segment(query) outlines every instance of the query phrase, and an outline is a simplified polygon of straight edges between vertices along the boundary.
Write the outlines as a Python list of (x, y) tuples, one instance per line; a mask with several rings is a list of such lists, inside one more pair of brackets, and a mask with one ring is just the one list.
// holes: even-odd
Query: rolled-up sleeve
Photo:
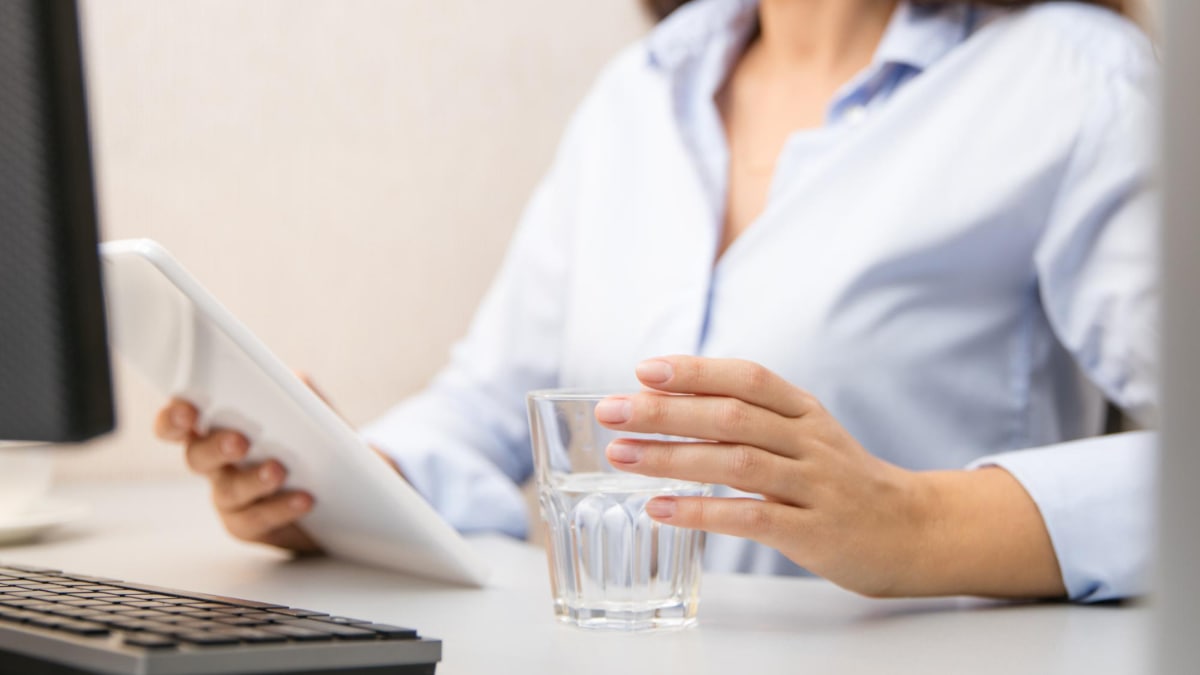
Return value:
[(1135, 596), (1146, 591), (1154, 522), (1155, 454), (1159, 434), (1146, 431), (1111, 435), (985, 457), (970, 466), (1000, 466), (1018, 480), (1037, 504), (1056, 552), (1069, 598), (1077, 601), (1090, 602)]
[[(1071, 353), (1082, 372), (1115, 404), (1145, 427), (1152, 427), (1157, 419), (1158, 349), (1157, 229), (1159, 217), (1158, 194), (1153, 183), (1152, 100), (1147, 87), (1115, 74), (1103, 101), (1097, 101), (1081, 131), (1054, 210), (1035, 255), (1042, 306), (1059, 341)], [(1047, 526), (1070, 598), (1083, 602), (1132, 596), (1144, 592), (1152, 544), (1157, 433), (1139, 432), (1093, 438), (981, 458), (970, 466), (996, 465), (1014, 474), (1036, 503)]]

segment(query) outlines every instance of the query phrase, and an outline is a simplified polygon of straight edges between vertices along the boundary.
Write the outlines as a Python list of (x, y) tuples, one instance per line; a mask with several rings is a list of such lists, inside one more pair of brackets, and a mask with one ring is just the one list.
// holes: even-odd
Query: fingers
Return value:
[(679, 497), (658, 497), (647, 502), (645, 509), (647, 514), (656, 521), (673, 526), (696, 529), (750, 539), (777, 549), (795, 548), (797, 542), (803, 540), (807, 528), (804, 516), (806, 511), (782, 504), (749, 498)]
[(286, 470), (277, 460), (270, 460), (257, 465), (245, 467), (227, 465), (212, 475), (212, 493), (213, 501), (219, 511), (224, 512), (238, 511), (247, 508), (256, 502), (274, 494), (282, 487), (286, 477)]
[(223, 513), (223, 519), (227, 530), (235, 537), (251, 541), (268, 541), (276, 531), (292, 525), (311, 510), (314, 503), (312, 497), (306, 493), (289, 491), (273, 495), (238, 511)]
[(314, 502), (310, 494), (296, 491), (279, 492), (286, 478), (286, 471), (279, 462), (272, 460), (250, 467), (236, 467), (249, 453), (249, 441), (235, 431), (221, 430), (200, 436), (195, 432), (199, 416), (195, 407), (180, 399), (174, 399), (157, 413), (154, 425), (156, 435), (163, 440), (186, 442), (185, 459), (191, 471), (210, 477), (214, 502), (228, 531), (234, 536), (244, 540), (264, 543), (300, 552), (318, 552), (321, 548), (296, 524), (297, 520), (312, 510)]
[(198, 414), (195, 408), (186, 401), (177, 398), (172, 400), (158, 412), (155, 421), (155, 433), (160, 439), (170, 441), (183, 441), (188, 439), (194, 431), (198, 418)]
[(286, 470), (277, 460), (270, 460), (248, 468), (226, 465), (212, 475), (213, 500), (228, 531), (234, 536), (244, 540), (263, 543), (301, 552), (317, 552), (321, 548), (295, 523), (312, 509), (314, 501), (310, 494), (298, 491), (280, 491), (286, 478)]
[(596, 405), (595, 413), (598, 421), (610, 428), (624, 431), (682, 436), (730, 443), (751, 445), (789, 456), (797, 456), (793, 430), (787, 424), (788, 420), (775, 413), (735, 398), (708, 396), (671, 396), (650, 391), (632, 395), (608, 397)]
[(667, 356), (640, 362), (636, 370), (639, 380), (646, 386), (664, 392), (733, 397), (788, 417), (799, 417), (820, 406), (815, 398), (759, 364), (739, 359), (718, 359), (688, 356)]
[(299, 525), (290, 525), (271, 531), (258, 540), (262, 543), (302, 553), (316, 553), (321, 551), (320, 546)]
[(724, 484), (739, 490), (773, 497), (798, 506), (805, 506), (800, 497), (805, 487), (792, 469), (790, 460), (752, 446), (718, 443), (661, 442), (620, 439), (610, 444), (606, 452), (611, 464), (618, 469), (640, 474), (700, 482)]
[(185, 458), (189, 467), (193, 472), (203, 475), (210, 475), (245, 458), (249, 450), (249, 441), (239, 433), (231, 431), (218, 431), (204, 437), (195, 439), (188, 443), (185, 452)]

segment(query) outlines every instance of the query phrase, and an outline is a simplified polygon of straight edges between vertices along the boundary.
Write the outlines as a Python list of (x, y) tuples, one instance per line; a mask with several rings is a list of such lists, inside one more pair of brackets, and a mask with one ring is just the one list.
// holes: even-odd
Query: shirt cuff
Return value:
[(1155, 476), (1158, 436), (1157, 432), (1133, 432), (1086, 439), (983, 457), (969, 464), (968, 469), (990, 466), (1002, 467), (1016, 478), (1038, 506), (1052, 542), (1069, 597), (1074, 601), (1093, 602), (1134, 596), (1146, 592), (1153, 541)]

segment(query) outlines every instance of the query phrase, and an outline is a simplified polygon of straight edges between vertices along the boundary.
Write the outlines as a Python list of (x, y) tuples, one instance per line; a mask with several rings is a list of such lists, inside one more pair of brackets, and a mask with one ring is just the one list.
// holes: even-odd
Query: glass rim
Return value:
[(529, 391), (526, 395), (527, 400), (552, 401), (560, 400), (569, 401), (600, 400), (612, 396), (618, 396), (629, 395), (629, 392), (611, 391), (602, 391), (593, 389), (575, 388), (549, 388)]

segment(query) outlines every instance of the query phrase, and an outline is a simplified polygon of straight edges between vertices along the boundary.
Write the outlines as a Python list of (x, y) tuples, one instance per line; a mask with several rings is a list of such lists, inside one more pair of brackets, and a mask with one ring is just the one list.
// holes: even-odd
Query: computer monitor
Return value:
[(74, 0), (0, 0), (0, 440), (69, 442), (82, 441), (112, 429), (114, 422), (110, 371), (98, 255), (96, 214), (89, 145), (77, 6)]

